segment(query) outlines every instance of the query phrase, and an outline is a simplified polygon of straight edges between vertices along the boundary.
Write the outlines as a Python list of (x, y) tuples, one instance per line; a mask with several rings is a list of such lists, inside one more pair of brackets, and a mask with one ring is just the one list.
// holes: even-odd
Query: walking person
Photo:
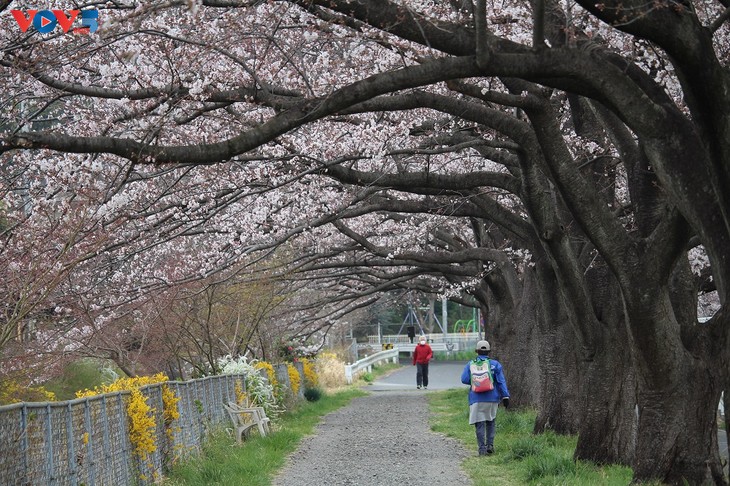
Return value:
[(490, 345), (488, 341), (482, 340), (477, 343), (476, 350), (477, 355), (475, 359), (466, 364), (461, 376), (461, 382), (471, 386), (468, 397), (469, 409), (469, 424), (475, 425), (479, 456), (494, 454), (495, 422), (499, 402), (501, 401), (505, 407), (509, 407), (509, 393), (504, 375), (502, 366), (497, 360), (489, 359)]
[(415, 347), (413, 354), (412, 362), (417, 368), (416, 378), (417, 384), (417, 389), (421, 389), (422, 385), (425, 390), (428, 386), (428, 365), (433, 356), (432, 348), (427, 343), (426, 337), (421, 335), (418, 343)]

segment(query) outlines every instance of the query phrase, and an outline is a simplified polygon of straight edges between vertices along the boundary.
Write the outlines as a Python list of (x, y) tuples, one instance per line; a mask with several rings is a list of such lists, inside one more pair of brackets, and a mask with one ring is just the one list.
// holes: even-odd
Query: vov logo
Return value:
[(60, 10), (36, 10), (30, 9), (25, 11), (19, 10), (11, 10), (11, 13), (15, 19), (21, 31), (25, 33), (31, 26), (40, 33), (45, 34), (53, 32), (59, 25), (64, 33), (68, 33), (72, 28), (77, 19), (80, 18), (80, 26), (72, 29), (74, 34), (87, 34), (95, 32), (98, 28), (98, 22), (99, 12), (97, 9), (83, 10), (70, 10), (66, 11)]

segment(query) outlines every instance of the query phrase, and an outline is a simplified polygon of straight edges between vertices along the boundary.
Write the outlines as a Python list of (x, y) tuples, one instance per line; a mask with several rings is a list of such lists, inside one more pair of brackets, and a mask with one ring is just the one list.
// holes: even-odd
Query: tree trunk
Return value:
[(628, 340), (619, 285), (607, 267), (591, 268), (585, 275), (600, 328), (596, 334), (596, 348), (591, 358), (584, 363), (583, 399), (585, 414), (578, 433), (578, 442), (574, 455), (575, 459), (587, 460), (600, 464), (632, 464), (636, 443), (637, 420), (636, 413), (636, 381), (631, 359), (626, 347)]
[[(657, 479), (672, 485), (701, 485), (710, 484), (725, 485), (719, 454), (717, 438), (716, 410), (721, 388), (715, 379), (708, 372), (708, 365), (704, 360), (692, 358), (687, 354), (676, 372), (681, 381), (665, 380), (665, 371), (658, 367), (641, 366), (642, 386), (638, 396), (639, 406), (638, 440), (634, 465), (634, 479), (638, 481)], [(660, 388), (651, 384), (666, 381), (667, 386)]]
[[(725, 443), (730, 445), (730, 422), (727, 418), (727, 411), (730, 406), (730, 386), (725, 385), (725, 391), (723, 392), (722, 407), (723, 413), (723, 417), (722, 417), (725, 422)], [(730, 449), (726, 449), (725, 457), (721, 457), (720, 461), (725, 463), (725, 468), (730, 470)]]
[[(669, 484), (684, 485), (727, 484), (723, 477), (717, 440), (716, 410), (723, 384), (721, 372), (713, 365), (708, 346), (695, 344), (691, 353), (679, 339), (678, 324), (667, 289), (641, 288), (637, 284), (633, 295), (639, 298), (634, 302), (625, 297), (628, 318), (631, 323), (632, 345), (639, 388), (638, 394), (639, 416), (637, 445), (634, 464), (634, 479), (638, 481), (659, 480)], [(695, 325), (694, 333), (699, 334), (703, 331)]]
[(538, 288), (534, 271), (528, 269), (522, 275), (522, 296), (518, 300), (519, 304), (512, 312), (511, 325), (500, 334), (498, 359), (503, 364), (511, 396), (511, 403), (517, 406), (524, 406), (537, 407), (540, 402), (539, 365), (539, 356), (535, 351), (541, 338), (538, 325), (540, 321)]
[(543, 260), (536, 265), (541, 298), (542, 316), (540, 320), (539, 365), (540, 389), (540, 401), (534, 429), (534, 433), (541, 433), (549, 429), (561, 434), (576, 434), (583, 416), (580, 392), (581, 374), (581, 364), (577, 353), (581, 347), (572, 326), (566, 324), (568, 318), (562, 306), (562, 302), (558, 291), (558, 283), (552, 268)]

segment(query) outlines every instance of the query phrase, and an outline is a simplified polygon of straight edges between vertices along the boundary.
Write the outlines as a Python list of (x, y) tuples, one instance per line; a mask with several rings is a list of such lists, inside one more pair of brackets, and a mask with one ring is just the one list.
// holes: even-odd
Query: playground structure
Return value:
[[(421, 307), (416, 307), (411, 299), (408, 303), (406, 314), (396, 334), (382, 334), (382, 325), (378, 324), (378, 334), (368, 336), (368, 342), (360, 345), (366, 347), (376, 347), (384, 350), (397, 349), (401, 351), (412, 351), (414, 346), (414, 337), (424, 335), (435, 351), (457, 351), (467, 349), (472, 349), (478, 340), (482, 339), (481, 326), (479, 325), (481, 321), (479, 309), (472, 307), (472, 319), (459, 319), (454, 322), (450, 333), (447, 312), (446, 299), (442, 299), (442, 305), (441, 320), (435, 315), (433, 306)], [(427, 318), (437, 325), (424, 329), (424, 323)], [(426, 311), (426, 317), (419, 316), (417, 310)], [(429, 329), (438, 332), (429, 332)]]

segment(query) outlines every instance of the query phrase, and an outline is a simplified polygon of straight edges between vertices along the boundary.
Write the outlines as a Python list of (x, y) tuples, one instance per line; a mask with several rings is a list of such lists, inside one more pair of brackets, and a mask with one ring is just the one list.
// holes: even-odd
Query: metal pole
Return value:
[(478, 334), (478, 339), (481, 339), (481, 330), (477, 322), (477, 314), (476, 316), (477, 309), (474, 307), (472, 307), (472, 332), (476, 331)]
[(448, 334), (448, 327), (447, 306), (447, 300), (444, 296), (444, 298), (442, 298), (442, 322), (443, 328), (444, 338), (446, 338)]
[[(481, 309), (479, 306), (476, 310), (477, 314), (477, 324), (479, 331), (479, 339), (482, 339), (482, 326), (481, 313)], [(484, 335), (485, 339), (486, 337), (486, 332)]]
[(45, 422), (46, 428), (46, 464), (48, 484), (52, 485), (57, 483), (54, 468), (54, 454), (52, 436), (52, 413), (50, 404), (46, 404), (46, 424)]
[(77, 473), (78, 473), (74, 443), (74, 428), (72, 418), (73, 412), (71, 402), (67, 401), (66, 412), (66, 431), (67, 453), (68, 467), (70, 478), (70, 482), (72, 486), (76, 486), (78, 483)]

